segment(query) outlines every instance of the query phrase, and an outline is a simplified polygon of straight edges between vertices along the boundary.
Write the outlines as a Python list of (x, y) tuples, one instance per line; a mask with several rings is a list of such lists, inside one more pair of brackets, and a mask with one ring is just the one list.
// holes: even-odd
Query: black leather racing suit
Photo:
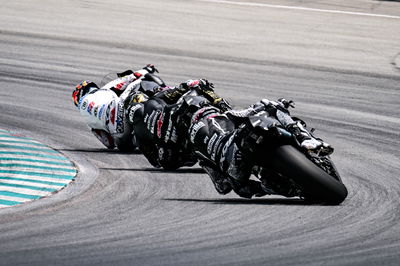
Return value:
[(197, 161), (194, 157), (186, 138), (190, 123), (191, 114), (199, 108), (192, 110), (188, 110), (186, 105), (180, 100), (183, 95), (193, 90), (198, 90), (209, 101), (224, 106), (228, 106), (223, 99), (217, 96), (211, 88), (202, 88), (195, 82), (190, 80), (177, 87), (165, 89), (149, 98), (146, 102), (138, 103), (131, 101), (128, 106), (126, 114), (133, 128), (139, 148), (153, 166), (171, 170), (187, 165), (194, 165)]
[[(208, 173), (217, 191), (223, 195), (233, 190), (240, 196), (249, 198), (255, 195), (265, 195), (259, 183), (249, 179), (251, 169), (248, 163), (244, 161), (236, 144), (237, 126), (234, 121), (226, 116), (223, 112), (231, 109), (229, 105), (221, 98), (216, 95), (207, 81), (202, 81), (194, 86), (191, 80), (175, 88), (162, 91), (150, 98), (147, 102), (140, 104), (131, 104), (127, 114), (133, 126), (139, 147), (151, 164), (157, 167), (161, 166), (166, 169), (175, 169), (185, 165), (193, 165), (198, 160), (203, 169)], [(192, 91), (196, 91), (191, 97)]]
[[(198, 160), (203, 169), (208, 173), (217, 191), (222, 194), (229, 193), (232, 189), (241, 197), (250, 198), (267, 194), (260, 182), (249, 179), (253, 168), (251, 147), (255, 147), (254, 139), (246, 127), (240, 127), (248, 117), (263, 111), (276, 117), (285, 128), (295, 136), (301, 145), (309, 145), (310, 141), (315, 142), (312, 136), (297, 122), (292, 119), (288, 110), (292, 102), (281, 99), (275, 102), (264, 99), (246, 109), (240, 110), (232, 110), (226, 102), (215, 94), (208, 82), (200, 82), (191, 82), (182, 83), (179, 87), (162, 91), (156, 94), (143, 104), (138, 105), (132, 104), (128, 109), (128, 114), (138, 140), (139, 146), (143, 153), (153, 165), (167, 169), (175, 169), (185, 165), (193, 165)], [(330, 146), (326, 146), (327, 152), (331, 152)], [(305, 146), (308, 150), (311, 146)]]

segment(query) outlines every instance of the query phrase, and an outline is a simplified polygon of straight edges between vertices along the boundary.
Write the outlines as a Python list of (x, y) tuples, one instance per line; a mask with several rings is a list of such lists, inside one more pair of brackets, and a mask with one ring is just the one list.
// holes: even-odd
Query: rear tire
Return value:
[(344, 201), (348, 194), (347, 190), (343, 183), (328, 174), (312, 162), (302, 153), (290, 145), (284, 145), (276, 148), (276, 149), (273, 153), (269, 163), (271, 168), (271, 161), (273, 170), (295, 181), (302, 189), (306, 200), (312, 202), (319, 202), (334, 205), (338, 205)]

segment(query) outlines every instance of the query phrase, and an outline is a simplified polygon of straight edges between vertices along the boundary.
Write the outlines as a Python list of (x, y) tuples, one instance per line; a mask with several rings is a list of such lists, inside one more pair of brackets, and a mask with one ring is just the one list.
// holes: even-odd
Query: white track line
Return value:
[(243, 2), (237, 2), (225, 0), (198, 0), (198, 1), (214, 3), (227, 4), (244, 6), (263, 7), (273, 8), (284, 9), (300, 10), (317, 12), (332, 13), (341, 14), (352, 15), (363, 16), (378, 17), (396, 19), (400, 19), (400, 16), (377, 14), (370, 13), (356, 12), (347, 11), (335, 10), (322, 9), (292, 6), (276, 5), (259, 3)]

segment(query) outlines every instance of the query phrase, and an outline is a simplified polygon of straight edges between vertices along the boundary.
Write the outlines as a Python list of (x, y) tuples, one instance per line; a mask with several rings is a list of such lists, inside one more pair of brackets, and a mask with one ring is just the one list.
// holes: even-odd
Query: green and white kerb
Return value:
[(45, 197), (49, 196), (62, 189), (72, 181), (77, 173), (76, 169), (72, 163), (64, 156), (58, 152), (36, 141), (23, 137), (17, 136), (8, 131), (0, 130), (0, 208), (13, 206)]

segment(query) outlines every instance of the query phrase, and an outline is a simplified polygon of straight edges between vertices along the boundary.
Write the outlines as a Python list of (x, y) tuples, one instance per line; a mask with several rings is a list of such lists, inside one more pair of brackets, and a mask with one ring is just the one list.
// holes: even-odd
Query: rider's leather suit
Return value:
[[(242, 161), (235, 139), (237, 125), (222, 112), (230, 110), (230, 106), (221, 98), (217, 96), (209, 86), (201, 86), (195, 81), (188, 81), (175, 88), (163, 91), (153, 96), (146, 102), (141, 104), (133, 103), (127, 108), (127, 114), (135, 132), (140, 149), (152, 165), (158, 167), (162, 166), (167, 169), (175, 169), (184, 165), (192, 165), (198, 160), (200, 164), (209, 175), (219, 193), (225, 194), (233, 190), (241, 196), (249, 198), (255, 194), (260, 195), (263, 191), (259, 183), (249, 179), (250, 171)], [(203, 108), (190, 109), (194, 106), (189, 106), (182, 100), (182, 96), (189, 94), (191, 90), (197, 90), (206, 99), (207, 105)]]
[[(216, 95), (210, 86), (201, 80), (184, 82), (177, 88), (169, 89), (156, 94), (143, 104), (131, 104), (126, 111), (139, 142), (139, 146), (143, 153), (154, 166), (161, 166), (167, 169), (175, 169), (184, 165), (193, 165), (197, 159), (203, 169), (208, 173), (217, 191), (222, 194), (228, 193), (233, 189), (239, 196), (248, 198), (265, 195), (266, 191), (262, 187), (260, 182), (249, 179), (253, 168), (250, 148), (255, 142), (241, 126), (246, 118), (259, 112), (265, 112), (277, 117), (281, 124), (296, 136), (300, 136), (301, 141), (312, 139), (305, 130), (297, 128), (296, 122), (291, 118), (287, 109), (291, 103), (283, 99), (276, 102), (271, 102), (265, 99), (243, 110), (232, 110), (224, 100)], [(203, 96), (204, 100), (199, 99), (198, 95)], [(194, 90), (199, 94), (191, 95)]]
[(107, 148), (112, 149), (116, 146), (123, 151), (131, 151), (135, 148), (131, 141), (131, 134), (132, 130), (129, 124), (126, 120), (124, 106), (124, 102), (126, 98), (132, 91), (136, 90), (142, 81), (146, 74), (154, 72), (151, 68), (146, 68), (136, 71), (127, 71), (120, 73), (118, 78), (109, 82), (99, 89), (94, 83), (90, 83), (96, 86), (92, 91), (81, 98), (77, 106), (81, 114), (85, 119), (92, 132)]

